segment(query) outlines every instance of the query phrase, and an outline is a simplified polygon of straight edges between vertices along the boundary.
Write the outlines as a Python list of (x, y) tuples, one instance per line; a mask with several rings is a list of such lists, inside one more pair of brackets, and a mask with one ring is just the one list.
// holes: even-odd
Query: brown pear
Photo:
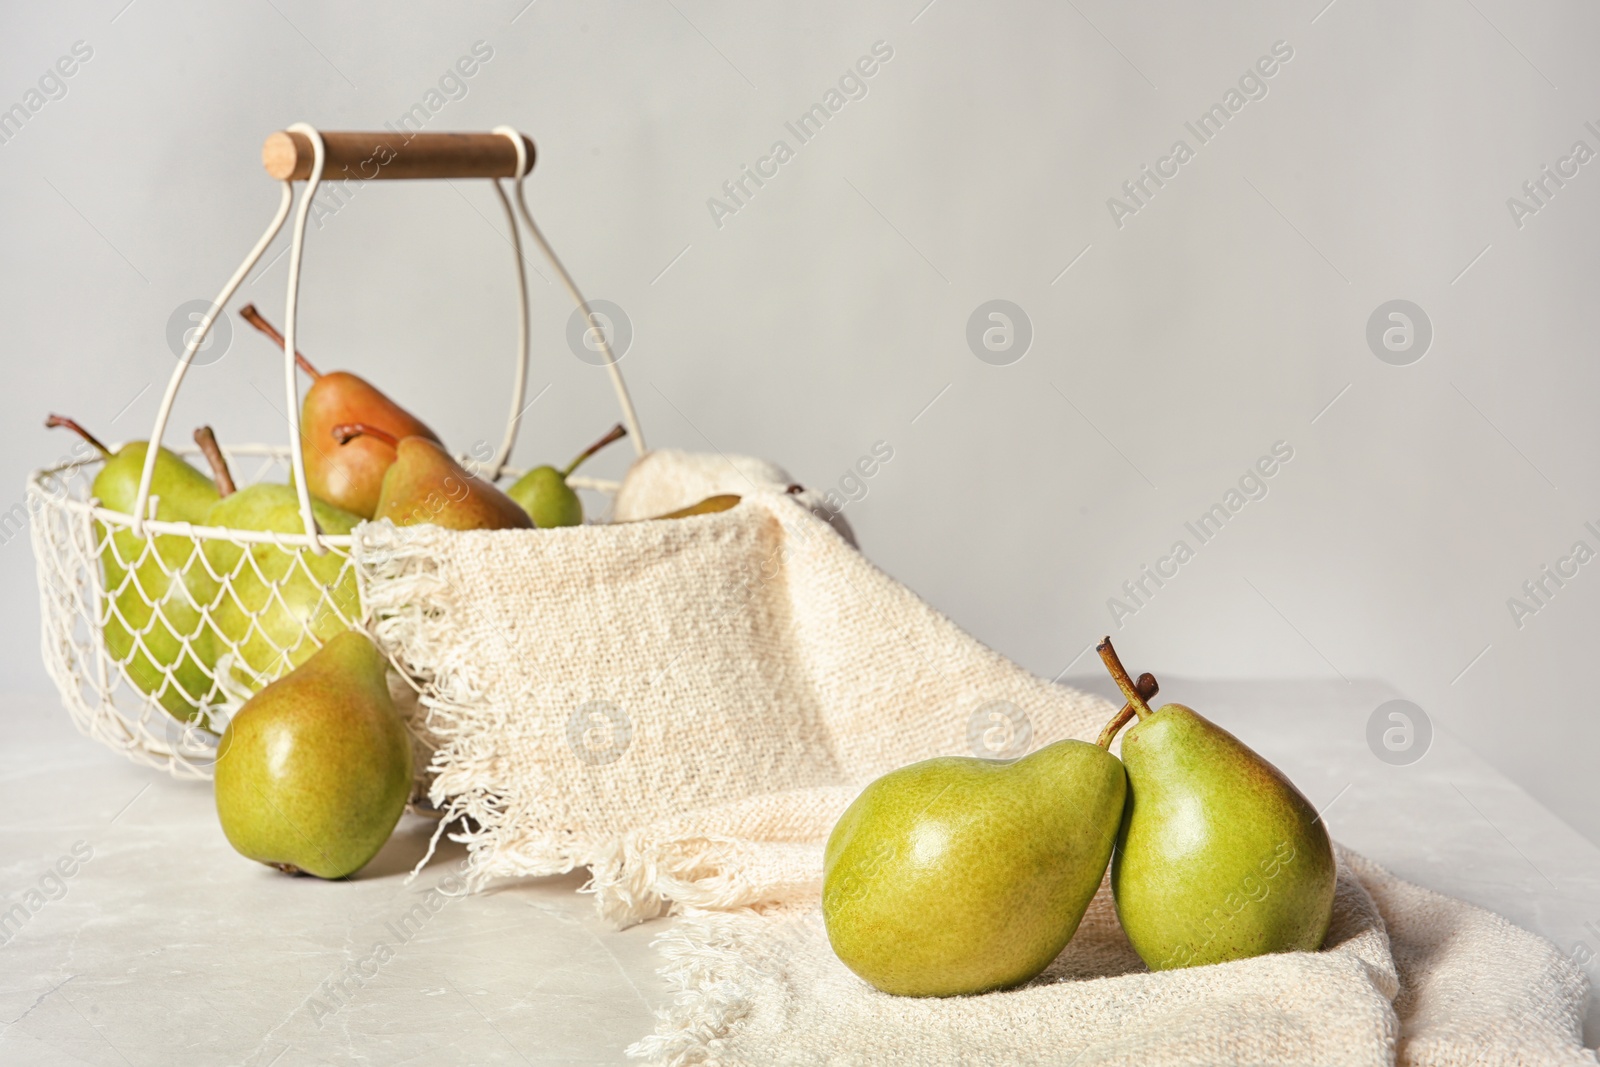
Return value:
[(380, 495), (373, 518), (390, 520), (397, 525), (431, 524), (455, 530), (534, 528), (534, 521), (517, 503), (499, 489), (467, 472), (435, 441), (415, 436), (395, 440), (385, 431), (367, 424), (357, 423), (333, 427), (333, 439), (352, 444), (364, 437), (378, 437), (396, 451), (396, 459), (383, 476)]
[[(380, 429), (396, 440), (413, 437), (439, 442), (436, 433), (363, 378), (344, 371), (323, 373), (296, 351), (296, 363), (314, 380), (302, 403), (301, 426), (307, 485), (313, 496), (364, 518), (374, 518), (385, 472), (396, 458), (396, 449), (382, 437), (367, 434), (342, 447), (332, 432), (337, 426), (360, 423)], [(241, 309), (240, 315), (284, 349), (285, 339), (251, 304)]]

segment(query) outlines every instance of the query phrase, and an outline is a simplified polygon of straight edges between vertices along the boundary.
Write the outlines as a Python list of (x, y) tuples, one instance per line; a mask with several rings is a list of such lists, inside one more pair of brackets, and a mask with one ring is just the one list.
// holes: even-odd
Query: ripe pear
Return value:
[[(326, 641), (361, 619), (361, 605), (354, 571), (343, 553), (331, 551), (319, 557), (308, 548), (290, 548), (267, 543), (244, 545), (216, 539), (205, 541), (204, 552), (214, 574), (228, 582), (213, 614), (214, 661), (230, 650), (236, 654), (230, 675), (252, 692), (304, 662)], [(296, 489), (284, 484), (258, 483), (236, 492), (231, 475), (209, 427), (203, 427), (194, 435), (212, 467), (221, 498), (207, 513), (206, 525), (235, 529), (300, 534), (304, 532)], [(322, 534), (348, 535), (362, 519), (313, 497), (313, 516)]]
[(1133, 688), (1107, 637), (1098, 649), (1140, 721), (1125, 734), (1121, 749), (1130, 789), (1111, 872), (1117, 914), (1131, 944), (1152, 971), (1225, 962), (1269, 953), (1319, 950), (1330, 925), (1337, 869), (1326, 828), (1312, 805), (1279, 770), (1231, 734), (1184, 705), (1170, 703), (1153, 712)]
[(568, 485), (567, 480), (584, 461), (608, 445), (626, 435), (625, 426), (618, 424), (603, 437), (578, 455), (562, 471), (546, 464), (527, 471), (507, 489), (507, 494), (527, 512), (539, 528), (582, 525), (584, 516), (582, 503), (577, 493)]
[(984, 992), (1027, 982), (1045, 969), (1068, 943), (1102, 880), (1124, 804), (1126, 777), (1120, 763), (1104, 747), (1064, 739), (1013, 762), (941, 756), (892, 771), (867, 786), (838, 821), (824, 849), (824, 922), (834, 951), (852, 971), (885, 993), (914, 996), (943, 996)]
[[(100, 555), (106, 596), (102, 634), (109, 654), (121, 665), (130, 681), (176, 718), (192, 722), (214, 691), (212, 652), (204, 609), (214, 604), (221, 590), (202, 560), (199, 545), (191, 538), (171, 534), (140, 538), (125, 526), (115, 527), (108, 540), (104, 526), (97, 522), (93, 528)], [(218, 497), (216, 485), (176, 454), (162, 447), (158, 452), (151, 487), (155, 520), (201, 524)], [(72, 429), (106, 459), (92, 484), (92, 493), (106, 509), (132, 514), (148, 445), (136, 440), (113, 452), (75, 421), (51, 414), (45, 425)]]
[[(437, 442), (439, 437), (426, 425), (363, 378), (343, 371), (323, 373), (296, 351), (295, 361), (313, 380), (302, 402), (301, 427), (307, 487), (314, 496), (363, 518), (372, 518), (377, 507), (383, 475), (396, 456), (394, 447), (383, 437), (371, 434), (343, 448), (332, 432), (336, 426), (359, 422), (382, 429), (394, 440), (414, 436)], [(242, 317), (285, 349), (285, 339), (250, 304), (239, 310)]]
[[(505, 493), (467, 472), (436, 441), (414, 436), (394, 441), (396, 460), (384, 474), (378, 505), (373, 518), (390, 520), (396, 525), (430, 524), (457, 530), (532, 528), (534, 524), (528, 513)], [(385, 431), (359, 422), (334, 428), (335, 440), (354, 441), (366, 435), (392, 439)]]
[(694, 504), (660, 515), (651, 517), (651, 521), (662, 519), (677, 519), (726, 511), (737, 505), (742, 498), (736, 494), (719, 494), (704, 499)]
[(231, 845), (244, 856), (290, 873), (306, 873), (328, 879), (343, 878), (362, 868), (384, 845), (403, 811), (411, 789), (413, 764), (409, 735), (392, 702), (385, 679), (386, 661), (364, 633), (348, 631), (337, 635), (299, 667), (254, 695), (233, 718), (220, 740), (214, 783), (218, 818)]

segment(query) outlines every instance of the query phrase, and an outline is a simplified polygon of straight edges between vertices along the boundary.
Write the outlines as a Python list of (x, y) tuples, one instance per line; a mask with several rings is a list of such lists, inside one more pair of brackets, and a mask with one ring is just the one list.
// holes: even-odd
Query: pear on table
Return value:
[[(97, 521), (92, 528), (99, 551), (105, 591), (102, 634), (108, 651), (139, 690), (153, 697), (166, 712), (181, 720), (194, 721), (214, 693), (210, 631), (206, 611), (221, 593), (192, 538), (170, 534), (139, 538), (126, 526), (117, 525), (107, 539), (105, 526)], [(217, 486), (175, 453), (159, 448), (149, 495), (156, 501), (155, 521), (201, 524), (218, 498)], [(149, 443), (137, 440), (113, 452), (72, 419), (51, 414), (45, 425), (70, 429), (94, 447), (106, 461), (92, 482), (92, 493), (106, 509), (132, 515)]]
[[(214, 574), (228, 584), (213, 613), (214, 661), (221, 662), (224, 652), (234, 652), (230, 675), (251, 693), (308, 659), (324, 642), (361, 620), (361, 607), (355, 574), (344, 554), (332, 551), (319, 556), (309, 549), (257, 542), (247, 546), (226, 540), (208, 538), (203, 549)], [(209, 426), (195, 432), (195, 439), (212, 468), (221, 497), (208, 511), (205, 525), (232, 529), (296, 534), (304, 532), (296, 489), (282, 483), (258, 483), (236, 491), (230, 470)], [(321, 534), (348, 535), (360, 521), (360, 517), (312, 497), (313, 516)]]
[(220, 740), (214, 779), (215, 801), (221, 826), (232, 847), (245, 856), (289, 873), (305, 873), (328, 879), (343, 878), (361, 869), (384, 845), (403, 811), (411, 790), (413, 762), (409, 736), (386, 687), (386, 660), (364, 633), (346, 630), (292, 672), (258, 692), (235, 715)]
[(536, 467), (526, 472), (511, 485), (506, 493), (528, 513), (538, 528), (581, 525), (584, 517), (582, 502), (575, 490), (568, 483), (568, 479), (584, 461), (610, 444), (626, 436), (626, 428), (619, 423), (605, 435), (574, 458), (565, 468), (560, 470), (548, 465)]
[[(438, 443), (438, 438), (429, 427), (364, 379), (347, 371), (321, 372), (297, 351), (295, 361), (313, 380), (302, 402), (301, 428), (307, 487), (314, 496), (362, 518), (372, 518), (377, 510), (383, 476), (397, 454), (388, 440), (415, 436)], [(360, 422), (384, 431), (387, 436), (368, 435), (343, 448), (333, 432), (336, 426)], [(285, 338), (250, 304), (238, 312), (252, 325), (272, 339), (280, 349), (287, 349)]]
[(534, 523), (526, 511), (502, 491), (464, 470), (437, 441), (415, 436), (396, 440), (381, 428), (359, 423), (334, 427), (334, 439), (343, 443), (374, 435), (387, 441), (395, 449), (396, 459), (385, 473), (374, 519), (387, 519), (397, 525), (431, 524), (454, 530), (482, 530), (532, 528)]
[(885, 993), (916, 996), (970, 994), (1017, 985), (1041, 973), (1069, 941), (1103, 878), (1123, 806), (1127, 782), (1121, 764), (1104, 747), (1065, 739), (1011, 763), (963, 757), (939, 757), (900, 768), (869, 784), (838, 821), (825, 848), (823, 907), (825, 925), (834, 951), (852, 971)]
[[(1230, 733), (1182, 704), (1166, 704), (1155, 712), (1135, 689), (1107, 637), (1098, 650), (1139, 721), (1123, 737), (1121, 753), (1130, 786), (1112, 869), (1112, 884), (1118, 917), (1134, 949), (1152, 971), (1224, 962), (1268, 953), (1319, 950), (1330, 925), (1337, 869), (1327, 829), (1311, 804), (1279, 770)], [(1103, 737), (1107, 745), (1121, 724), (1114, 720)]]

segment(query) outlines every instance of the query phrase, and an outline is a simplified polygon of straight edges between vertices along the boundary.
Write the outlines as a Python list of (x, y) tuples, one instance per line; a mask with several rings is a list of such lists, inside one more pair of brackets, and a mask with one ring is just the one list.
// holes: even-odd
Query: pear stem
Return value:
[[(1135, 717), (1135, 709), (1131, 703), (1125, 703), (1119, 712), (1104, 728), (1097, 741), (1098, 746), (1108, 750), (1117, 733), (1130, 721)], [(1141, 696), (1147, 701), (1159, 692), (1159, 684), (1152, 674), (1145, 672), (1137, 679), (1136, 687)]]
[(45, 424), (46, 428), (66, 428), (77, 434), (100, 453), (103, 457), (109, 459), (114, 455), (101, 441), (73, 419), (53, 414), (47, 417)]
[(1095, 648), (1121, 691), (1141, 721), (1150, 716), (1152, 712), (1147, 702), (1137, 689), (1113, 647), (1110, 637), (1106, 636)]
[(197, 428), (194, 432), (194, 440), (211, 467), (216, 485), (221, 497), (231, 496), (236, 490), (236, 484), (232, 478), (230, 470), (211, 427), (208, 425)]
[(388, 445), (392, 448), (397, 448), (399, 442), (395, 435), (383, 429), (364, 423), (339, 424), (331, 429), (331, 435), (342, 445), (358, 437), (365, 436), (372, 437)]
[(593, 455), (610, 444), (626, 436), (627, 431), (623, 424), (618, 423), (604, 436), (575, 457), (561, 473), (563, 480), (570, 476), (585, 461)]
[[(287, 348), (286, 341), (279, 331), (268, 322), (251, 303), (238, 310), (238, 314), (254, 327), (274, 341), (281, 350)], [(322, 378), (322, 373), (300, 353), (295, 351), (295, 360), (298, 366), (315, 380)]]

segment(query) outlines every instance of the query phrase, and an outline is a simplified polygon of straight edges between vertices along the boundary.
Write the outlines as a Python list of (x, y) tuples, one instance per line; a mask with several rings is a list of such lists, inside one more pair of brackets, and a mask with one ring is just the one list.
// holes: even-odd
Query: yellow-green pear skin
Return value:
[(704, 499), (696, 503), (652, 518), (657, 519), (678, 519), (722, 512), (730, 509), (740, 503), (741, 497), (736, 494), (719, 494)]
[[(114, 527), (101, 557), (108, 599), (103, 635), (109, 654), (123, 665), (130, 679), (174, 717), (191, 721), (214, 691), (209, 631), (203, 611), (215, 603), (220, 587), (208, 572), (195, 539), (171, 533), (140, 539), (127, 526)], [(157, 521), (201, 523), (219, 495), (214, 483), (172, 451), (160, 447), (152, 477), (151, 497), (157, 501), (154, 517)], [(107, 509), (132, 514), (148, 446), (144, 441), (123, 446), (108, 459), (93, 481), (92, 492)], [(95, 523), (96, 539), (105, 537), (105, 528)]]
[(984, 992), (1025, 983), (1044, 970), (1068, 943), (1102, 880), (1124, 804), (1126, 780), (1122, 765), (1102, 747), (1065, 739), (1011, 763), (962, 757), (934, 758), (890, 772), (867, 786), (838, 821), (825, 848), (823, 916), (833, 950), (852, 971), (883, 992), (911, 996), (943, 996)]
[(527, 471), (508, 490), (506, 494), (528, 513), (537, 528), (546, 528), (582, 525), (584, 517), (583, 502), (567, 480), (587, 459), (613, 442), (627, 435), (624, 426), (619, 423), (604, 436), (574, 458), (563, 471), (546, 464)]
[[(344, 554), (332, 550), (318, 557), (308, 549), (287, 548), (267, 543), (244, 545), (214, 538), (206, 542), (204, 551), (214, 573), (229, 580), (213, 615), (214, 661), (227, 651), (236, 651), (233, 677), (253, 692), (308, 659), (324, 642), (362, 617), (355, 573)], [(257, 483), (224, 497), (211, 508), (205, 523), (217, 527), (296, 534), (304, 533), (297, 491), (287, 484)], [(312, 498), (313, 515), (322, 534), (348, 535), (361, 520), (357, 515)]]
[(345, 630), (288, 675), (262, 689), (243, 706), (222, 735), (213, 786), (220, 823), (230, 843), (241, 855), (284, 870), (336, 880), (360, 870), (384, 845), (404, 809), (412, 784), (412, 752), (408, 732), (393, 704), (385, 680), (386, 660), (363, 632)]
[(582, 502), (576, 491), (569, 486), (563, 474), (552, 466), (545, 465), (529, 470), (514, 482), (505, 492), (529, 514), (535, 526), (540, 529), (581, 525), (584, 517)]
[(1130, 788), (1111, 873), (1118, 918), (1135, 950), (1152, 971), (1225, 962), (1269, 953), (1319, 950), (1330, 924), (1337, 869), (1328, 833), (1312, 805), (1279, 770), (1231, 734), (1184, 705), (1167, 704), (1125, 733), (1121, 750)]

